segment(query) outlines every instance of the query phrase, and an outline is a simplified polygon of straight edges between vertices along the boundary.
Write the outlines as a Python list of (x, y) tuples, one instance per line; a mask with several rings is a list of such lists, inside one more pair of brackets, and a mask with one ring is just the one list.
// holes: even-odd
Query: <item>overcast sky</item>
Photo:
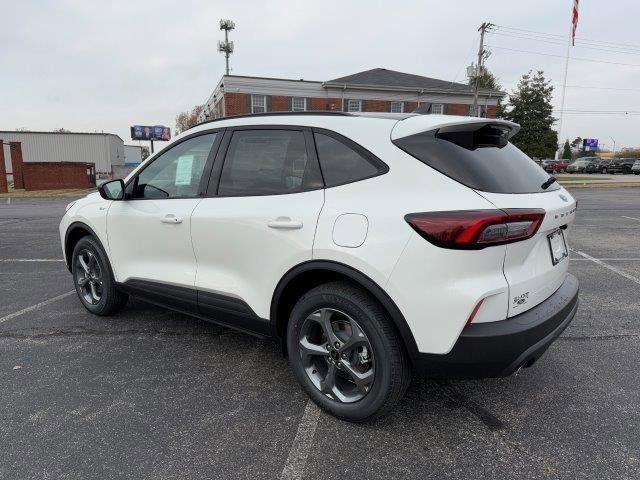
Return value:
[[(464, 67), (472, 61), (477, 50), (479, 25), (484, 21), (503, 26), (562, 35), (568, 32), (572, 0), (553, 0), (359, 1), (250, 0), (200, 1), (34, 1), (0, 0), (0, 130), (50, 130), (61, 127), (75, 131), (102, 131), (116, 133), (129, 143), (130, 124), (164, 124), (173, 128), (176, 114), (206, 100), (224, 72), (224, 57), (216, 51), (216, 41), (223, 37), (217, 26), (220, 18), (232, 18), (238, 27), (231, 34), (236, 49), (231, 61), (233, 74), (326, 80), (372, 68), (381, 67), (448, 80), (465, 81)], [(605, 63), (571, 60), (565, 109), (640, 111), (640, 37), (637, 32), (640, 3), (629, 0), (582, 0), (577, 38), (613, 42), (604, 49), (572, 48), (572, 57), (613, 62)], [(494, 47), (487, 64), (509, 92), (525, 71), (540, 69), (557, 85), (554, 104), (558, 107), (566, 46), (492, 34), (487, 42)], [(640, 115), (566, 114), (562, 137), (597, 137), (609, 147), (613, 136), (618, 146), (640, 146)], [(499, 47), (557, 55), (552, 56), (510, 51)], [(636, 49), (632, 54), (601, 50), (626, 50)]]

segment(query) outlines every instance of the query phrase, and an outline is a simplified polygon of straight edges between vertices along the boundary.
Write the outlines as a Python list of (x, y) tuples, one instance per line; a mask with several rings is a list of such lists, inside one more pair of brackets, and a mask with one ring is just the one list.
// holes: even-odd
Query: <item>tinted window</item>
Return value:
[(283, 194), (300, 192), (306, 187), (305, 174), (310, 175), (307, 171), (308, 161), (304, 133), (300, 131), (274, 130), (245, 130), (234, 132), (228, 148), (222, 172), (218, 191), (218, 195), (229, 196), (243, 196)]
[(217, 134), (212, 133), (191, 138), (178, 144), (158, 157), (140, 173), (133, 183), (130, 192), (131, 198), (154, 198), (197, 197), (200, 191), (200, 184), (206, 162)]
[(317, 151), (326, 186), (330, 187), (365, 179), (376, 175), (380, 173), (380, 167), (374, 164), (364, 156), (340, 141), (330, 136), (319, 133), (314, 133)]
[[(483, 128), (476, 126), (464, 126), (455, 131), (443, 133), (432, 131), (409, 136), (393, 141), (397, 146), (424, 163), (463, 184), (478, 190), (497, 193), (531, 193), (555, 190), (560, 188), (558, 184), (553, 184), (545, 190), (540, 186), (550, 177), (540, 166), (507, 140), (506, 134), (495, 127)], [(478, 130), (468, 131), (462, 128), (474, 128)]]

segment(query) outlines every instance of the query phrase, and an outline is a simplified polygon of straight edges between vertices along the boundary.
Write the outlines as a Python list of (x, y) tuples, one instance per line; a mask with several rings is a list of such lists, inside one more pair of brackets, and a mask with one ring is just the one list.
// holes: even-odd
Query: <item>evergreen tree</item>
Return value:
[(562, 157), (564, 159), (571, 160), (572, 158), (572, 152), (570, 144), (568, 139), (567, 139), (564, 145), (564, 147)]
[(553, 158), (558, 144), (557, 132), (551, 127), (556, 120), (552, 115), (553, 108), (551, 103), (553, 87), (549, 81), (545, 80), (543, 72), (539, 70), (534, 76), (530, 72), (522, 77), (517, 87), (510, 95), (503, 118), (520, 124), (521, 128), (518, 134), (513, 137), (512, 142), (525, 153), (534, 158)]

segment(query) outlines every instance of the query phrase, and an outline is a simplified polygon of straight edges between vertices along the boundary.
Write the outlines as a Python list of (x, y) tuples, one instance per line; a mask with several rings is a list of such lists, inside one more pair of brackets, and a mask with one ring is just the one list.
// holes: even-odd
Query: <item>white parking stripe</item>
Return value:
[(0, 324), (24, 314), (38, 309), (44, 306), (48, 305), (73, 294), (77, 292), (73, 290), (49, 299), (18, 311), (0, 318)]
[(630, 219), (638, 221), (640, 221), (640, 219), (638, 218), (626, 216), (623, 215), (620, 217)]
[(0, 262), (64, 262), (64, 260), (62, 259), (0, 259)]
[(623, 271), (618, 268), (608, 264), (601, 260), (593, 257), (583, 252), (575, 250), (571, 250), (587, 259), (592, 261), (597, 264), (602, 266), (634, 282), (640, 286), (640, 279)]
[[(636, 257), (638, 258), (600, 258), (597, 260), (606, 261), (640, 261), (640, 257)], [(570, 258), (571, 261), (591, 261), (591, 259), (589, 258)]]
[(311, 400), (308, 400), (296, 434), (280, 477), (281, 480), (295, 480), (304, 478), (304, 471), (317, 426), (320, 410)]

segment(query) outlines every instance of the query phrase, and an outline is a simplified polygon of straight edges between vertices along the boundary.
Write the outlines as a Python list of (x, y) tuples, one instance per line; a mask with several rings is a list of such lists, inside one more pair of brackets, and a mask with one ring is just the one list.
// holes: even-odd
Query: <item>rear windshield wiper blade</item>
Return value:
[(557, 181), (557, 178), (552, 176), (548, 180), (544, 182), (541, 186), (542, 189), (545, 190), (555, 182)]

